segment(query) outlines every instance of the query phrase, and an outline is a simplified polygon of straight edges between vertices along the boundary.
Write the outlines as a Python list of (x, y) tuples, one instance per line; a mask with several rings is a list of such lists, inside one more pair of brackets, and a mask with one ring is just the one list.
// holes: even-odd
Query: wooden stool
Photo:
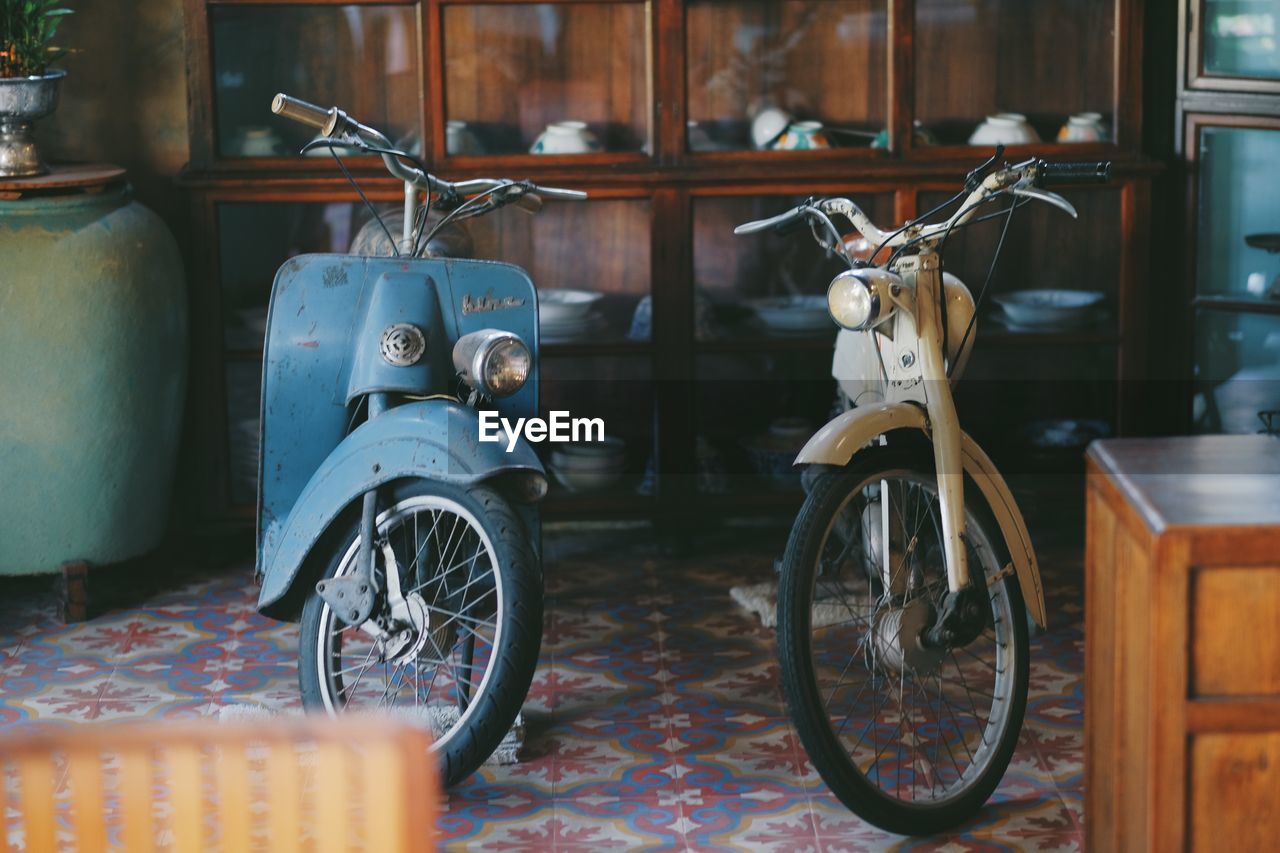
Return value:
[(162, 848), (180, 851), (315, 850), (425, 851), (433, 849), (434, 819), (440, 794), (427, 734), (422, 729), (388, 719), (353, 715), (339, 719), (298, 717), (248, 723), (135, 723), (74, 726), (32, 734), (13, 729), (0, 740), (0, 761), (8, 791), (16, 778), (26, 850), (52, 851), (71, 843), (78, 852), (122, 847), (131, 852)]

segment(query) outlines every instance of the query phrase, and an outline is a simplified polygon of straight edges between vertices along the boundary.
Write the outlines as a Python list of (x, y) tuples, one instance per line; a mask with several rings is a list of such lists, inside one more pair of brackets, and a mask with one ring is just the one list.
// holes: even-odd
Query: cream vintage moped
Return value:
[[(891, 232), (882, 231), (848, 198), (812, 199), (781, 215), (737, 227), (740, 234), (809, 226), (819, 245), (849, 262), (827, 290), (830, 314), (841, 328), (832, 370), (850, 407), (815, 434), (798, 455), (808, 494), (790, 535), (781, 567), (777, 625), (783, 685), (799, 736), (822, 778), (851, 810), (882, 828), (902, 834), (930, 834), (952, 827), (976, 813), (998, 785), (1014, 752), (1026, 703), (1029, 666), (1028, 617), (1044, 627), (1045, 606), (1033, 544), (1010, 490), (983, 450), (959, 426), (952, 391), (972, 347), (977, 306), (966, 285), (942, 269), (941, 250), (953, 231), (988, 218), (1005, 218), (998, 253), (1015, 210), (1032, 200), (1050, 203), (1076, 217), (1072, 205), (1046, 187), (1108, 181), (1110, 163), (1053, 164), (1035, 160), (994, 169), (1004, 150), (969, 175), (964, 190), (948, 203)], [(869, 249), (857, 257), (832, 220), (847, 218)], [(925, 224), (923, 220), (958, 202), (960, 207), (945, 221)], [(1004, 199), (1008, 207), (993, 214), (975, 215), (983, 206)]]

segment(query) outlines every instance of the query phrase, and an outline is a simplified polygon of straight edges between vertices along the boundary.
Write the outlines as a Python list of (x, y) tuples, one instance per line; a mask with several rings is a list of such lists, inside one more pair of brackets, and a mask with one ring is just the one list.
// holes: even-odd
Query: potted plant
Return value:
[(51, 45), (62, 17), (71, 13), (70, 9), (56, 7), (59, 0), (0, 0), (0, 176), (24, 176), (41, 174), (47, 170), (38, 154), (31, 132), (35, 120), (53, 112), (57, 104), (58, 84), (66, 71), (47, 68), (66, 52)]

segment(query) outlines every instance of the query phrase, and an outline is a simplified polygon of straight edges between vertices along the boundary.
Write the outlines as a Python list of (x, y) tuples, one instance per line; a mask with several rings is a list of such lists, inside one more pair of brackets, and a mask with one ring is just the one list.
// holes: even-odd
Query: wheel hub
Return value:
[(908, 670), (921, 675), (930, 675), (936, 671), (944, 656), (944, 650), (926, 647), (921, 641), (921, 637), (934, 621), (934, 609), (927, 599), (921, 597), (912, 600), (900, 607), (888, 607), (881, 610), (873, 619), (872, 638), (878, 658), (896, 672)]
[(416, 659), (426, 645), (431, 633), (430, 612), (422, 596), (415, 592), (405, 597), (404, 601), (408, 613), (410, 624), (403, 627), (386, 642), (385, 660), (398, 664)]

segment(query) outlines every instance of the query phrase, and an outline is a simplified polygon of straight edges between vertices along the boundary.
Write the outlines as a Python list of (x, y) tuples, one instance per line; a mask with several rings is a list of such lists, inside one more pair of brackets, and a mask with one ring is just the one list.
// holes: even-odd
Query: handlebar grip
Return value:
[(305, 101), (282, 93), (277, 93), (272, 100), (271, 108), (273, 113), (283, 117), (321, 130), (325, 135), (329, 135), (332, 121), (338, 112), (335, 108), (327, 110)]
[(803, 207), (796, 207), (783, 213), (767, 219), (753, 221), (741, 224), (733, 230), (736, 235), (752, 234), (768, 230), (781, 234), (791, 233), (807, 223)]
[(588, 194), (581, 191), (553, 187), (535, 186), (534, 193), (545, 199), (551, 199), (569, 201), (580, 201), (588, 199)]
[(1043, 187), (1097, 184), (1104, 184), (1110, 181), (1112, 164), (1108, 161), (1089, 162), (1055, 163), (1040, 161), (1037, 165), (1037, 185)]

